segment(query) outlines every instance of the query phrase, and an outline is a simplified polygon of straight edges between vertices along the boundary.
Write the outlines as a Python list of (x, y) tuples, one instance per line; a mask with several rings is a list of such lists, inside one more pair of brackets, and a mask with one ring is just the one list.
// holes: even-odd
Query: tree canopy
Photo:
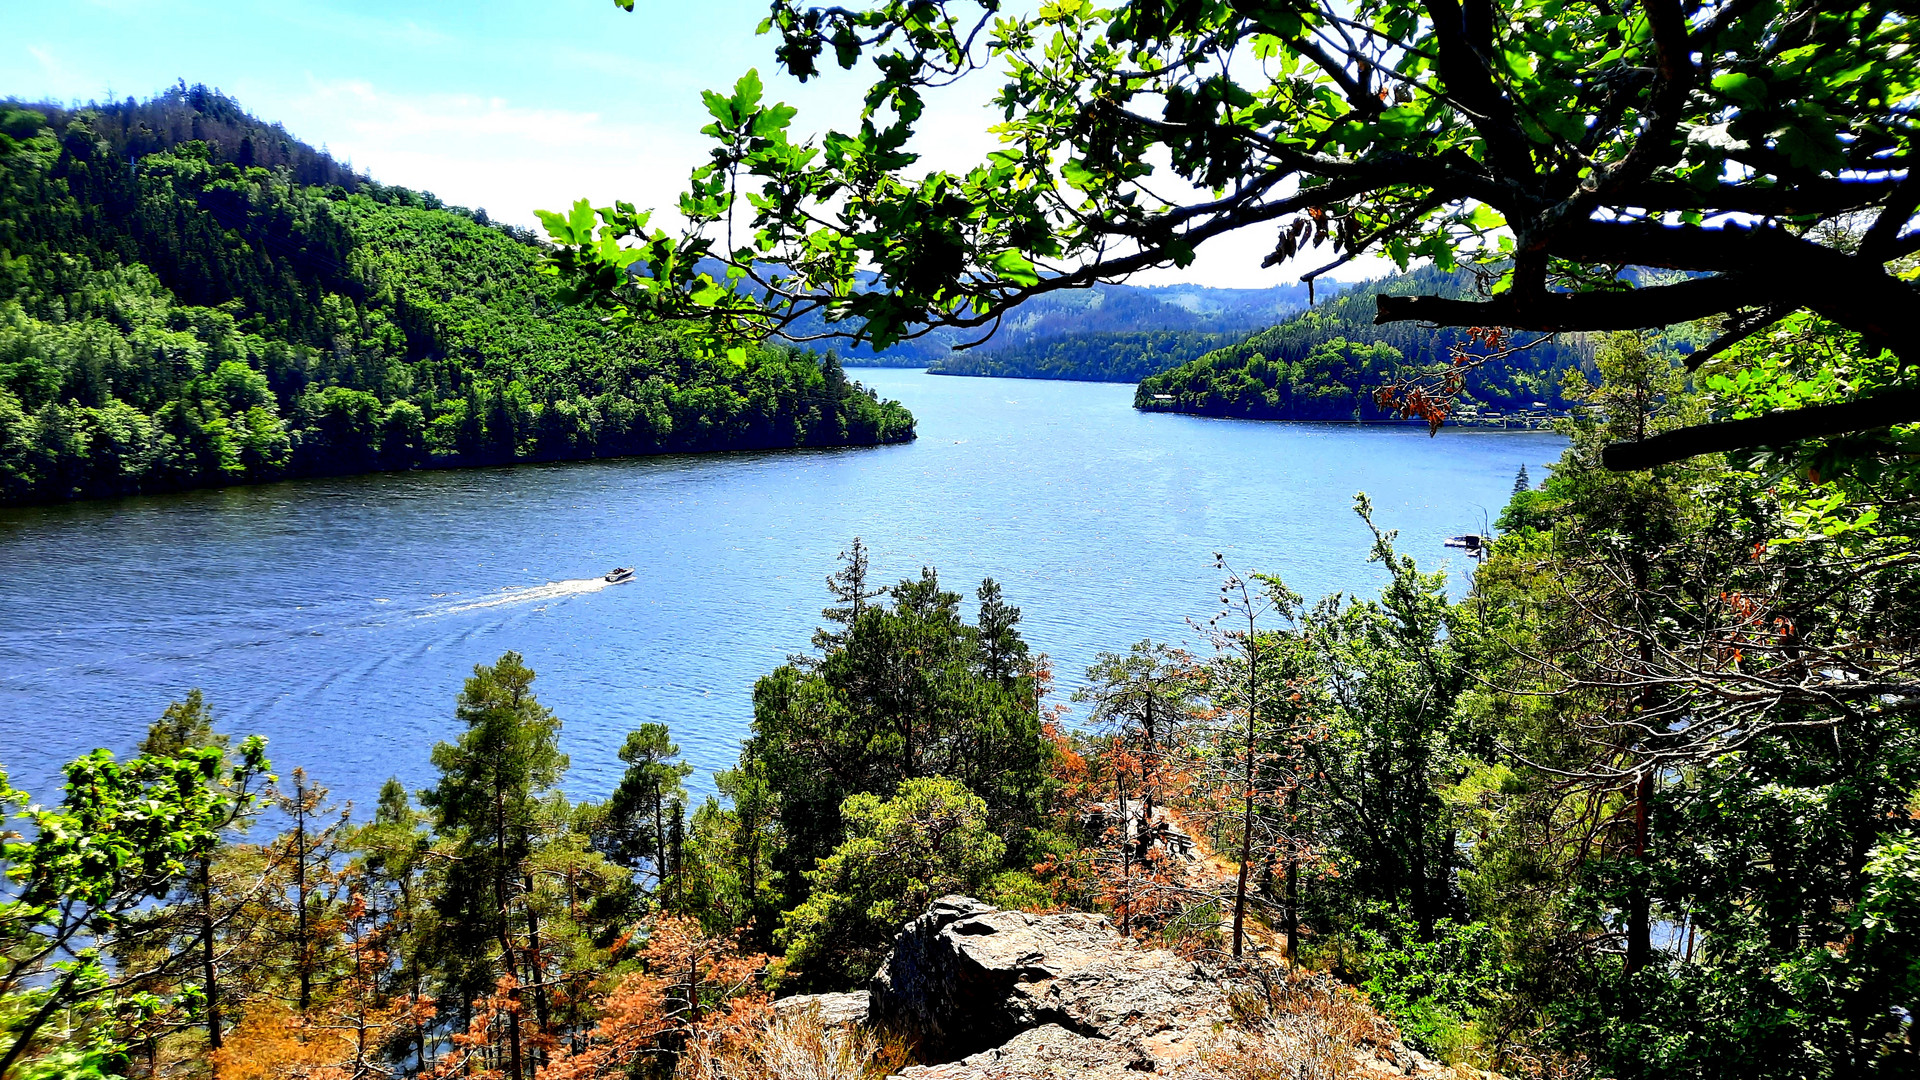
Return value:
[[(764, 331), (819, 312), (879, 346), (945, 326), (992, 329), (1020, 301), (1154, 267), (1189, 265), (1199, 244), (1243, 228), (1273, 230), (1272, 265), (1319, 246), (1331, 252), (1308, 280), (1364, 254), (1478, 267), (1488, 276), (1480, 297), (1380, 297), (1375, 319), (1533, 331), (1610, 331), (1716, 318), (1726, 334), (1694, 359), (1804, 309), (1857, 336), (1860, 350), (1920, 360), (1914, 286), (1889, 264), (1920, 250), (1920, 232), (1909, 231), (1920, 189), (1906, 174), (1915, 130), (1916, 24), (1890, 3), (1771, 0), (1618, 5), (1590, 0), (1361, 0), (1133, 0), (1108, 6), (1057, 0), (1030, 14), (1004, 14), (997, 2), (896, 0), (823, 8), (776, 0), (761, 29), (777, 36), (776, 60), (800, 80), (870, 60), (875, 75), (856, 129), (796, 140), (793, 107), (766, 101), (756, 72), (707, 99), (715, 145), (679, 204), (688, 228), (671, 237), (628, 203), (545, 217), (578, 291), (630, 312), (705, 316)], [(1920, 393), (1861, 382), (1844, 401), (1680, 433), (1608, 456), (1615, 468), (1920, 419)], [(925, 93), (974, 75), (999, 79), (1000, 148), (967, 172), (921, 171), (908, 145), (923, 115)], [(695, 259), (724, 260), (725, 282), (697, 272)], [(1499, 363), (1505, 344), (1496, 337), (1475, 359)], [(862, 271), (878, 271), (883, 288), (859, 286)], [(1673, 272), (1623, 278), (1627, 266)]]

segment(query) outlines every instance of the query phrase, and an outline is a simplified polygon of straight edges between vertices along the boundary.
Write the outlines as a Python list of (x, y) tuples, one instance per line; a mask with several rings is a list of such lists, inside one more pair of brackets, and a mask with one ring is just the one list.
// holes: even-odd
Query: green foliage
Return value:
[(512, 951), (505, 947), (517, 901), (526, 894), (524, 879), (546, 826), (542, 803), (554, 794), (569, 761), (556, 747), (560, 721), (530, 692), (534, 673), (511, 651), (493, 665), (478, 665), (464, 687), (455, 713), (466, 728), (457, 742), (436, 744), (431, 759), (441, 775), (438, 784), (420, 794), (422, 803), (433, 815), (434, 831), (450, 843), (453, 862), (436, 903), (447, 939), (440, 949), (449, 982), (470, 996), (490, 990), (499, 969), (484, 958), (497, 951), (510, 971)]
[(1316, 702), (1326, 715), (1324, 736), (1309, 743), (1305, 752), (1315, 768), (1319, 826), (1339, 877), (1316, 890), (1310, 908), (1340, 923), (1353, 923), (1375, 904), (1393, 903), (1429, 941), (1443, 920), (1465, 916), (1455, 875), (1464, 854), (1455, 847), (1455, 818), (1440, 793), (1459, 777), (1471, 741), (1455, 721), (1454, 707), (1470, 683), (1471, 658), (1462, 639), (1461, 611), (1448, 600), (1445, 572), (1422, 573), (1412, 559), (1393, 550), (1394, 534), (1374, 527), (1369, 502), (1361, 495), (1356, 510), (1375, 535), (1371, 559), (1392, 575), (1377, 599), (1326, 598), (1303, 617), (1298, 635), (1313, 657)]
[[(1043, 824), (1049, 795), (1051, 751), (1040, 726), (1038, 676), (1017, 633), (1018, 610), (1002, 603), (996, 584), (982, 583), (978, 623), (962, 621), (958, 595), (943, 590), (931, 569), (886, 590), (886, 601), (828, 610), (844, 629), (820, 635), (824, 654), (783, 666), (756, 683), (754, 723), (736, 774), (727, 781), (767, 806), (760, 827), (773, 830), (769, 850), (789, 896), (787, 908), (805, 898), (804, 873), (835, 850), (845, 837), (840, 807), (854, 794), (889, 795), (904, 781), (938, 776), (954, 780), (985, 801), (994, 827), (1007, 843), (1010, 859), (1025, 856), (1030, 832)], [(862, 575), (841, 585), (845, 596), (869, 595)]]
[[(1910, 321), (1886, 313), (1914, 309), (1914, 290), (1886, 265), (1912, 253), (1910, 191), (1902, 185), (1915, 135), (1906, 110), (1920, 82), (1915, 20), (1888, 3), (1623, 8), (1587, 0), (1502, 0), (1469, 8), (1392, 3), (1049, 3), (1014, 12), (999, 4), (882, 0), (823, 8), (777, 0), (759, 30), (775, 36), (774, 59), (803, 82), (833, 64), (867, 74), (861, 113), (813, 141), (788, 106), (766, 102), (757, 72), (709, 98), (713, 146), (679, 202), (687, 227), (670, 236), (628, 206), (586, 212), (586, 229), (555, 230), (563, 270), (616, 311), (715, 318), (753, 328), (811, 316), (845, 323), (879, 348), (934, 327), (985, 327), (1027, 299), (1153, 268), (1190, 266), (1200, 244), (1244, 228), (1275, 238), (1267, 265), (1330, 247), (1311, 279), (1366, 254), (1448, 270), (1477, 261), (1495, 279), (1483, 300), (1380, 304), (1381, 321), (1556, 330), (1650, 328), (1709, 316), (1808, 308), (1920, 360)], [(965, 170), (928, 170), (911, 148), (927, 117), (927, 97), (970, 77), (993, 83), (998, 146)], [(1870, 217), (1870, 234), (1851, 250), (1825, 241), (1811, 226)], [(1713, 284), (1619, 278), (1627, 264), (1715, 274)], [(650, 269), (643, 284), (617, 273), (635, 253)]]
[[(325, 473), (694, 450), (890, 442), (912, 437), (912, 417), (846, 380), (834, 359), (754, 344), (726, 356), (699, 336), (645, 327), (613, 335), (589, 313), (560, 306), (531, 237), (411, 191), (358, 180), (347, 186), (308, 186), (298, 177), (327, 171), (292, 148), (285, 168), (242, 163), (232, 143), (164, 139), (128, 120), (153, 104), (44, 113), (46, 124), (0, 167), (0, 498), (31, 501)], [(264, 146), (263, 128), (223, 97), (186, 95), (161, 112), (187, 111), (195, 131), (238, 125)]]
[[(234, 823), (251, 812), (258, 798), (256, 783), (269, 777), (263, 741), (255, 736), (230, 753), (223, 742), (205, 739), (122, 761), (100, 749), (67, 765), (65, 795), (55, 809), (32, 805), (0, 775), (0, 802), (17, 823), (5, 833), (0, 862), (8, 888), (0, 900), (0, 1074), (11, 1078), (19, 1062), (24, 1075), (59, 1075), (62, 1068), (97, 1071), (124, 1052), (117, 1023), (124, 1013), (156, 1010), (166, 1003), (123, 984), (124, 969), (113, 961), (148, 932), (151, 904), (194, 881)], [(156, 730), (191, 733), (204, 726), (199, 696), (174, 708)]]
[[(1525, 1016), (1617, 1077), (1908, 1075), (1914, 1054), (1899, 1013), (1920, 991), (1907, 947), (1874, 936), (1879, 910), (1899, 936), (1920, 783), (1911, 697), (1852, 703), (1850, 689), (1912, 668), (1902, 628), (1915, 623), (1908, 470), (1894, 465), (1899, 429), (1871, 449), (1849, 439), (1816, 451), (1836, 472), (1831, 481), (1808, 475), (1803, 450), (1711, 457), (1623, 475), (1599, 468), (1599, 446), (1695, 424), (1715, 408), (1728, 415), (1788, 403), (1738, 359), (1711, 363), (1697, 389), (1672, 355), (1643, 334), (1610, 335), (1596, 352), (1597, 385), (1570, 379), (1569, 395), (1588, 405), (1568, 427), (1574, 443), (1541, 490), (1517, 493), (1502, 520), (1506, 534), (1476, 580), (1481, 685), (1463, 702), (1462, 719), (1506, 749), (1447, 794), (1475, 845), (1463, 882), (1475, 914), (1500, 930)], [(1837, 351), (1845, 339), (1808, 321), (1788, 320), (1766, 346), (1782, 350), (1752, 370), (1873, 372), (1880, 361)], [(1739, 686), (1776, 688), (1744, 699)]]
[(1353, 933), (1364, 951), (1364, 988), (1375, 1007), (1400, 1024), (1404, 1033), (1425, 1051), (1451, 1056), (1461, 1047), (1463, 1026), (1509, 990), (1510, 976), (1503, 964), (1503, 949), (1492, 926), (1482, 923), (1459, 924), (1444, 918), (1425, 933), (1396, 908), (1376, 904)]
[(805, 875), (811, 891), (802, 905), (786, 914), (777, 940), (786, 945), (781, 975), (821, 985), (856, 984), (873, 973), (901, 925), (925, 909), (932, 900), (948, 894), (982, 895), (1006, 853), (1006, 842), (994, 833), (986, 802), (952, 779), (936, 777), (905, 780), (893, 797), (884, 800), (869, 791), (849, 796), (839, 808), (845, 839)]
[[(1403, 324), (1374, 325), (1375, 297), (1413, 293), (1464, 294), (1469, 277), (1424, 269), (1358, 287), (1242, 341), (1142, 379), (1135, 398), (1136, 408), (1258, 419), (1384, 422), (1403, 419), (1395, 409), (1381, 403), (1375, 392), (1392, 382), (1451, 368), (1455, 348), (1474, 356), (1485, 351), (1465, 331)], [(1567, 407), (1560, 386), (1563, 373), (1583, 366), (1579, 343), (1548, 340), (1504, 362), (1467, 371), (1460, 390), (1463, 407), (1501, 411), (1529, 408), (1537, 402), (1559, 409)]]
[(682, 783), (693, 767), (677, 760), (680, 750), (671, 740), (665, 724), (647, 723), (628, 735), (618, 757), (629, 767), (603, 807), (601, 819), (595, 826), (596, 844), (614, 862), (633, 871), (647, 864), (655, 883), (664, 883), (672, 874), (679, 851), (669, 849), (672, 836), (671, 823), (683, 818), (687, 796)]
[(991, 351), (958, 353), (939, 359), (927, 368), (930, 374), (1120, 382), (1136, 382), (1241, 340), (1242, 333), (1221, 332), (1153, 330), (1140, 332), (1109, 332), (1079, 333)]

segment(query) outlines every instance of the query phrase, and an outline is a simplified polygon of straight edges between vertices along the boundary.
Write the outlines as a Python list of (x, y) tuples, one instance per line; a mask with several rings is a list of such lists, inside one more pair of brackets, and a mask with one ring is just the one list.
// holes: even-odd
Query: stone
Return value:
[(870, 997), (866, 991), (800, 995), (774, 1000), (773, 1005), (775, 1018), (785, 1020), (816, 1009), (821, 1021), (827, 1028), (848, 1027), (867, 1023)]
[[(1208, 969), (1167, 951), (1145, 949), (1119, 936), (1105, 917), (1080, 913), (1037, 915), (1000, 909), (965, 896), (945, 896), (903, 928), (864, 997), (866, 1022), (912, 1039), (922, 1063), (905, 1069), (889, 1080), (1137, 1080), (1150, 1075), (1177, 1080), (1221, 1080), (1217, 1059), (1206, 1060), (1202, 1052), (1256, 1053), (1282, 1070), (1305, 1069), (1328, 1053), (1347, 1059), (1356, 1077), (1436, 1077), (1457, 1074), (1394, 1039), (1392, 1027), (1374, 1016), (1375, 1036), (1352, 1046), (1332, 1042), (1312, 1011), (1280, 1016), (1254, 1031), (1234, 1022), (1228, 988), (1250, 994), (1282, 972), (1237, 966), (1230, 978), (1225, 969)], [(834, 1008), (853, 1016), (858, 995), (818, 995), (851, 1000)]]
[(903, 928), (890, 955), (869, 985), (869, 1021), (917, 1039), (922, 1059), (946, 1071), (911, 1074), (932, 1080), (985, 1075), (1013, 1077), (1048, 1076), (1053, 1068), (1103, 1075), (1159, 1071), (1190, 1056), (1230, 1016), (1223, 988), (1196, 965), (1169, 952), (1142, 949), (1119, 936), (1105, 917), (1078, 913), (1039, 915), (1003, 910), (967, 897), (947, 896)]
[(897, 1080), (979, 1080), (985, 1076), (997, 1080), (1140, 1080), (1142, 1074), (1154, 1071), (1158, 1063), (1138, 1045), (1129, 1044), (1117, 1047), (1103, 1040), (1083, 1036), (1052, 1023), (1023, 1032), (1001, 1046), (983, 1051), (956, 1062), (939, 1065), (910, 1067), (897, 1074)]
[(1094, 804), (1080, 822), (1089, 843), (1097, 845), (1112, 843), (1114, 834), (1124, 831), (1125, 840), (1142, 856), (1156, 847), (1168, 866), (1194, 874), (1202, 872), (1204, 864), (1199, 847), (1192, 836), (1175, 820), (1164, 806), (1156, 808), (1150, 818), (1143, 802), (1137, 798)]

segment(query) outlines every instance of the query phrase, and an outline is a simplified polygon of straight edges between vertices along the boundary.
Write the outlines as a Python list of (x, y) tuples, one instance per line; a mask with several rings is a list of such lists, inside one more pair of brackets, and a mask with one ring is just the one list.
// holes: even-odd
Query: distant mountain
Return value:
[[(1104, 373), (1106, 367), (1089, 368), (1090, 373), (1021, 375), (1029, 362), (1017, 357), (1039, 344), (1096, 335), (1159, 333), (1242, 333), (1265, 327), (1306, 306), (1305, 286), (1280, 286), (1264, 289), (1230, 289), (1191, 285), (1147, 286), (1100, 284), (1087, 289), (1064, 290), (1035, 297), (1012, 310), (990, 341), (963, 352), (954, 352), (952, 346), (974, 342), (979, 334), (943, 329), (878, 353), (867, 347), (836, 346), (847, 366), (936, 367), (944, 374), (1004, 374), (1032, 377), (1130, 381), (1140, 376), (1121, 377)], [(795, 333), (816, 333), (825, 327), (824, 320), (809, 320), (795, 326)], [(998, 357), (994, 372), (973, 369), (988, 356)]]
[[(1397, 418), (1374, 399), (1376, 390), (1394, 380), (1449, 363), (1453, 348), (1469, 341), (1464, 329), (1426, 327), (1415, 323), (1373, 324), (1376, 295), (1412, 293), (1464, 296), (1472, 289), (1470, 277), (1426, 268), (1360, 285), (1241, 341), (1142, 379), (1136, 393), (1136, 409), (1256, 419), (1386, 422)], [(1588, 345), (1580, 335), (1563, 335), (1466, 374), (1462, 395), (1463, 412), (1565, 409), (1560, 380), (1566, 369), (1589, 365)], [(1515, 342), (1532, 340), (1536, 336), (1521, 334)]]

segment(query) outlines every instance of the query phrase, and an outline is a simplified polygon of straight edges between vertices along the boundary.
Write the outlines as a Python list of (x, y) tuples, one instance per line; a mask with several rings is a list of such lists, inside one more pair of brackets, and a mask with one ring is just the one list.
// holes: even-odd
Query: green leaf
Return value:
[(758, 107), (763, 91), (763, 85), (756, 69), (750, 69), (735, 84), (732, 102), (738, 117), (743, 118)]
[(1031, 285), (1039, 283), (1039, 275), (1031, 262), (1018, 251), (1009, 249), (998, 253), (991, 258), (989, 265), (1003, 278), (1021, 285)]
[(1741, 104), (1749, 107), (1761, 105), (1767, 97), (1767, 85), (1762, 79), (1742, 73), (1727, 73), (1714, 78), (1711, 85), (1716, 92)]

